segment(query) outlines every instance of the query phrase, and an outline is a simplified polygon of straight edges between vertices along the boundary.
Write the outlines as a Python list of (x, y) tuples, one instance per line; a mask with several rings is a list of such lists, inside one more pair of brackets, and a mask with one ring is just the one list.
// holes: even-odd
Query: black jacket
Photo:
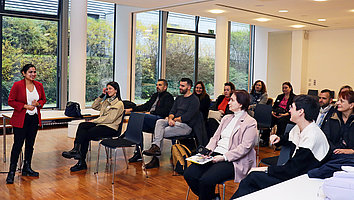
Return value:
[(323, 130), (323, 129), (325, 126), (325, 125), (333, 114), (335, 111), (336, 113), (336, 107), (334, 106), (332, 106), (329, 110), (324, 119), (322, 123), (320, 128)]
[(157, 103), (155, 111), (151, 112), (151, 114), (156, 115), (158, 115), (164, 118), (168, 116), (171, 109), (174, 103), (174, 101), (173, 97), (169, 92), (165, 91), (161, 93), (159, 93), (157, 92), (153, 94), (151, 98), (145, 103), (134, 108), (133, 107), (133, 111), (149, 111), (156, 100), (158, 95), (159, 95), (159, 102)]
[[(218, 107), (224, 99), (225, 97), (225, 95), (222, 95), (218, 96), (218, 97), (216, 101), (216, 105), (215, 103), (214, 106), (210, 109), (213, 110), (217, 111), (218, 109)], [(228, 114), (233, 114), (233, 112), (229, 110), (229, 105), (227, 105), (225, 111), (225, 115)]]
[[(285, 94), (281, 94), (279, 95), (278, 95), (275, 101), (273, 106), (273, 110), (277, 108), (282, 100), (284, 98)], [(289, 107), (293, 102), (293, 100), (296, 95), (294, 94), (290, 94), (289, 97), (286, 107), (286, 111), (289, 112)]]

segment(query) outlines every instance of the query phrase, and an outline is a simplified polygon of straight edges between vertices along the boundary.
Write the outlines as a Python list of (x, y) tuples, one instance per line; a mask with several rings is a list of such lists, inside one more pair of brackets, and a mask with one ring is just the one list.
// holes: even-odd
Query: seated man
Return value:
[(316, 125), (314, 121), (317, 117), (319, 109), (318, 102), (313, 97), (306, 95), (299, 95), (294, 100), (290, 109), (291, 119), (289, 119), (297, 125), (290, 131), (288, 138), (276, 136), (276, 135), (271, 136), (270, 142), (277, 145), (289, 145), (296, 148), (290, 159), (283, 165), (257, 168), (241, 181), (238, 189), (231, 199), (236, 198), (262, 189), (304, 174), (312, 169), (320, 166), (326, 159), (329, 152), (329, 145), (325, 135), (320, 128)]
[[(174, 100), (172, 95), (167, 91), (168, 85), (167, 81), (164, 79), (159, 79), (156, 84), (156, 88), (157, 92), (153, 94), (149, 100), (145, 103), (141, 105), (134, 107), (135, 108), (125, 109), (126, 113), (133, 112), (146, 112), (144, 117), (143, 130), (144, 132), (148, 132), (153, 133), (157, 119), (162, 119), (168, 116), (173, 104)], [(129, 159), (129, 162), (137, 162), (142, 160), (138, 149), (136, 149), (132, 158)], [(143, 149), (143, 138), (140, 144), (141, 149)]]
[(156, 156), (162, 155), (160, 149), (161, 143), (164, 137), (169, 137), (187, 135), (191, 133), (193, 125), (197, 122), (199, 113), (199, 105), (200, 105), (198, 97), (191, 92), (191, 88), (193, 84), (189, 78), (182, 78), (180, 81), (180, 85), (179, 87), (181, 95), (177, 97), (169, 114), (168, 119), (163, 119), (157, 120), (154, 132), (153, 140), (152, 145), (150, 149), (144, 151), (143, 154), (150, 156), (154, 156), (152, 160), (146, 166), (147, 169), (151, 168), (155, 168), (159, 166), (159, 161)]
[(319, 98), (320, 112), (317, 118), (316, 123), (321, 129), (323, 128), (325, 124), (328, 120), (334, 111), (335, 109), (333, 105), (332, 106), (333, 98), (330, 93), (331, 91), (327, 89), (324, 89), (324, 91), (323, 89), (319, 95)]

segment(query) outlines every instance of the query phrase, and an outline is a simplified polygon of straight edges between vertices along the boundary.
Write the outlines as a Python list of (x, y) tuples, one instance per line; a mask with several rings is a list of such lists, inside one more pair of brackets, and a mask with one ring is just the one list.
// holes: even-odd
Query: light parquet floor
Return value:
[[(41, 173), (39, 178), (22, 177), (19, 172), (16, 173), (15, 182), (11, 185), (5, 184), (6, 174), (0, 174), (0, 200), (11, 199), (100, 199), (185, 199), (186, 192), (188, 187), (182, 176), (172, 176), (172, 167), (170, 163), (170, 150), (171, 142), (168, 140), (164, 141), (163, 148), (163, 153), (160, 159), (160, 168), (148, 170), (149, 178), (146, 178), (141, 168), (141, 163), (131, 163), (127, 170), (122, 151), (117, 157), (117, 164), (114, 185), (111, 184), (112, 174), (106, 163), (104, 150), (101, 150), (99, 168), (99, 174), (94, 174), (97, 156), (98, 142), (92, 142), (91, 160), (88, 158), (88, 171), (71, 173), (69, 169), (77, 161), (65, 159), (61, 155), (62, 151), (69, 150), (73, 147), (73, 140), (67, 137), (67, 127), (56, 127), (54, 128), (47, 128), (38, 131), (35, 147), (32, 168)], [(7, 162), (3, 163), (1, 155), (0, 168), (1, 171), (7, 171), (9, 163), (9, 154), (13, 140), (13, 135), (8, 135), (7, 140)], [(230, 198), (239, 185), (230, 181), (226, 183), (226, 199)], [(270, 148), (260, 148), (260, 158), (277, 155), (279, 152), (275, 152)], [(144, 134), (145, 138), (145, 148), (150, 147), (151, 134)], [(130, 158), (134, 149), (127, 149), (127, 154)], [(191, 193), (188, 199), (198, 199), (195, 195)], [(145, 163), (149, 161), (150, 157), (145, 157)]]

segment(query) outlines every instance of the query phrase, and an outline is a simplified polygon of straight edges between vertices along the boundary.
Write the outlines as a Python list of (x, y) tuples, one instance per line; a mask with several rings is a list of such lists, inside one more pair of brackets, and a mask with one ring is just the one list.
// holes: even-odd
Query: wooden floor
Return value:
[[(5, 184), (6, 174), (0, 174), (0, 200), (9, 199), (185, 199), (186, 192), (188, 187), (182, 176), (172, 176), (172, 167), (170, 163), (170, 150), (171, 142), (168, 140), (164, 141), (162, 155), (160, 159), (160, 168), (148, 170), (149, 178), (145, 178), (144, 174), (141, 168), (141, 163), (134, 163), (130, 164), (127, 170), (122, 152), (117, 157), (117, 166), (114, 184), (111, 184), (112, 174), (106, 166), (104, 151), (100, 153), (99, 174), (94, 174), (96, 164), (98, 144), (97, 142), (92, 142), (92, 147), (91, 160), (88, 158), (88, 170), (81, 172), (71, 173), (69, 169), (76, 161), (63, 158), (61, 155), (62, 151), (69, 150), (73, 147), (73, 139), (67, 138), (67, 127), (46, 128), (38, 131), (35, 147), (35, 151), (32, 163), (32, 168), (41, 173), (39, 178), (22, 177), (17, 171), (14, 184), (9, 185)], [(1, 155), (0, 167), (0, 171), (8, 171), (9, 159), (9, 155), (14, 137), (10, 134), (7, 138), (7, 162), (3, 163)], [(238, 185), (232, 181), (226, 183), (226, 199), (229, 199), (236, 190)], [(279, 154), (269, 147), (260, 148), (260, 158), (267, 157)], [(150, 146), (151, 134), (145, 134), (145, 149)], [(127, 153), (129, 157), (133, 154), (133, 149), (127, 149)], [(197, 197), (191, 192), (189, 199), (197, 199)], [(145, 163), (149, 161), (150, 157), (145, 157)]]

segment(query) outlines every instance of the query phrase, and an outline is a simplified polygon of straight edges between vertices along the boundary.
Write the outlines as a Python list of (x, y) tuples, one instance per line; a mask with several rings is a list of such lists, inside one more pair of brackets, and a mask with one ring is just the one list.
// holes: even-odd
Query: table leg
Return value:
[(6, 163), (6, 119), (3, 115), (3, 151), (4, 153), (3, 162)]

